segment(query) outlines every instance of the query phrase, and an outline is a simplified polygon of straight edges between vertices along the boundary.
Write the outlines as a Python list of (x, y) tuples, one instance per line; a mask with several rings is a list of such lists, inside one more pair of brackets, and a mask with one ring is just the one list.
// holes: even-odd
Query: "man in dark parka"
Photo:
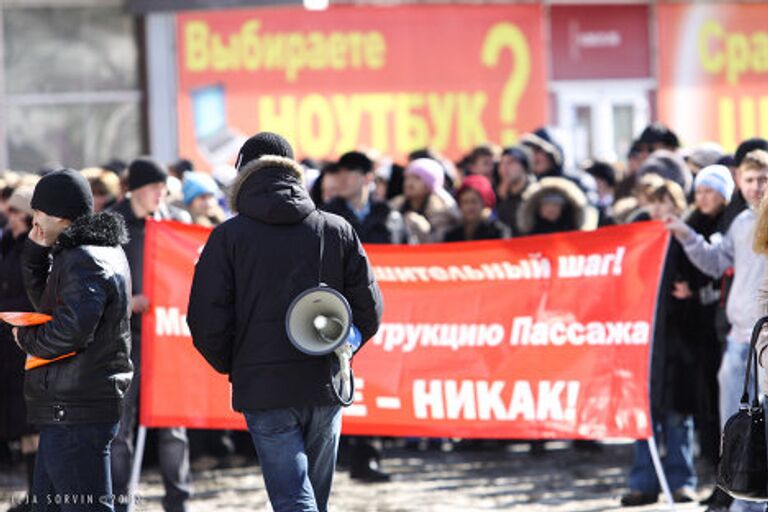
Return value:
[(275, 511), (327, 511), (341, 423), (341, 409), (328, 390), (332, 354), (320, 357), (303, 354), (290, 343), (285, 327), (285, 316), (291, 301), (303, 291), (318, 285), (320, 237), (324, 235), (323, 281), (346, 297), (363, 341), (372, 337), (378, 329), (382, 307), (381, 295), (364, 251), (351, 225), (339, 216), (317, 211), (304, 186), (302, 168), (294, 161), (291, 146), (279, 135), (263, 132), (248, 140), (241, 149), (238, 164), (239, 174), (230, 191), (231, 208), (239, 214), (213, 230), (197, 264), (188, 309), (188, 322), (196, 348), (218, 372), (230, 375), (233, 409), (243, 412), (260, 460), (270, 500)]

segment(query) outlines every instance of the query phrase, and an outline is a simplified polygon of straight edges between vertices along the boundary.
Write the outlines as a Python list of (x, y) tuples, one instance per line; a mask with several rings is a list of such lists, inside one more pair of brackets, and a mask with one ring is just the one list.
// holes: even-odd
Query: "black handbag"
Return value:
[[(717, 476), (717, 486), (734, 498), (743, 500), (756, 501), (768, 501), (768, 452), (766, 438), (765, 405), (759, 401), (758, 384), (758, 369), (756, 344), (762, 328), (768, 321), (768, 317), (763, 317), (756, 324), (753, 330), (739, 411), (728, 419), (722, 432), (721, 454)], [(754, 372), (752, 401), (750, 401), (748, 386), (751, 372)]]

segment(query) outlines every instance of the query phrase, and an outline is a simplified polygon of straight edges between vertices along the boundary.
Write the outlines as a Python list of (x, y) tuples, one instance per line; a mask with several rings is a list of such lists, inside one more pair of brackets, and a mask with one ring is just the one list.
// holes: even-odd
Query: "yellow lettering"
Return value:
[(737, 144), (737, 138), (735, 121), (736, 113), (733, 99), (725, 97), (721, 97), (718, 102), (718, 123), (720, 134), (720, 140), (722, 145), (727, 148), (735, 148)]
[(346, 68), (346, 40), (340, 32), (332, 32), (329, 38), (329, 59), (331, 68), (339, 70)]
[(718, 21), (710, 20), (701, 25), (698, 34), (698, 51), (700, 64), (705, 72), (712, 74), (724, 73), (727, 83), (734, 85), (738, 84), (742, 75), (747, 72), (762, 73), (768, 73), (768, 31), (757, 31), (749, 33), (741, 32), (728, 32)]
[(229, 47), (224, 44), (219, 36), (213, 36), (211, 48), (212, 62), (212, 70), (221, 72), (234, 69), (237, 62), (237, 60), (233, 54), (232, 47)]
[(428, 146), (429, 142), (429, 132), (426, 120), (414, 111), (422, 108), (424, 104), (424, 97), (420, 94), (398, 94), (395, 99), (394, 134), (396, 151), (402, 153), (407, 153), (415, 149)]
[(728, 82), (732, 84), (737, 84), (739, 80), (739, 75), (749, 69), (749, 47), (746, 36), (739, 34), (735, 34), (730, 36), (726, 40), (727, 68), (726, 78)]
[[(418, 148), (430, 146), (440, 151), (452, 146), (465, 151), (489, 139), (482, 121), (489, 100), (485, 92), (460, 92), (438, 93), (400, 92), (394, 93), (337, 94), (328, 96), (317, 93), (298, 98), (290, 95), (270, 95), (260, 96), (257, 103), (259, 129), (278, 132), (293, 140), (304, 156), (319, 157), (342, 153), (363, 144), (391, 153), (403, 154)], [(721, 121), (724, 112), (721, 101)], [(727, 123), (721, 122), (721, 128)]]
[(277, 106), (275, 97), (269, 96), (262, 96), (259, 100), (259, 124), (260, 130), (270, 131), (279, 133), (289, 140), (296, 140), (296, 127), (295, 123), (297, 107), (297, 102), (295, 97), (285, 96), (280, 97), (279, 110)]
[(750, 97), (743, 97), (740, 101), (741, 131), (739, 136), (742, 140), (756, 136), (755, 100)]
[(288, 82), (295, 82), (298, 72), (304, 66), (303, 57), (303, 39), (300, 34), (294, 33), (288, 37), (286, 47), (285, 75)]
[(194, 72), (202, 71), (209, 67), (210, 63), (210, 57), (207, 42), (209, 31), (207, 23), (199, 21), (190, 21), (185, 27), (186, 66), (189, 71)]
[(460, 93), (458, 96), (458, 102), (457, 115), (458, 145), (460, 149), (465, 151), (469, 150), (476, 145), (484, 142), (488, 140), (482, 121), (483, 112), (487, 103), (487, 95), (483, 92), (477, 92), (475, 93)]
[(752, 69), (755, 71), (760, 73), (768, 71), (768, 33), (764, 32), (757, 32), (752, 35), (752, 45), (753, 49), (752, 62)]
[(327, 54), (323, 51), (325, 38), (320, 32), (311, 32), (308, 37), (308, 44), (309, 46), (307, 58), (307, 63), (309, 68), (315, 70), (324, 69), (327, 65)]
[(722, 41), (724, 29), (717, 21), (711, 20), (703, 24), (699, 30), (698, 39), (698, 44), (699, 56), (702, 67), (706, 72), (713, 74), (717, 74), (723, 69), (724, 61), (724, 55), (721, 50), (716, 50), (714, 54), (710, 54), (710, 46), (712, 42), (719, 43)]
[(380, 69), (384, 66), (386, 59), (386, 41), (382, 34), (378, 32), (369, 32), (366, 38), (366, 44), (364, 45), (365, 55), (365, 60), (369, 68), (375, 70)]
[(393, 107), (394, 99), (391, 94), (366, 94), (363, 107), (370, 117), (371, 139), (371, 145), (376, 148), (389, 148), (389, 120)]
[(335, 134), (335, 130), (333, 113), (327, 100), (319, 94), (311, 94), (302, 100), (299, 108), (298, 125), (299, 142), (305, 154), (311, 157), (325, 157), (331, 153)]
[(259, 70), (260, 64), (260, 48), (258, 34), (261, 22), (253, 20), (247, 22), (243, 25), (242, 34), (243, 58), (245, 70), (254, 71)]
[(259, 34), (263, 27), (259, 19), (251, 19), (244, 22), (238, 31), (226, 34), (212, 32), (209, 26), (203, 21), (192, 21), (183, 26), (186, 50), (185, 63), (188, 70), (193, 72), (214, 71), (235, 71), (244, 69), (248, 71), (282, 71), (288, 83), (296, 81), (302, 71), (307, 69), (320, 70), (329, 69), (338, 70), (367, 68), (375, 71), (384, 67), (386, 58), (386, 41), (380, 32), (338, 31), (326, 35), (318, 31), (305, 32), (280, 32)]
[(351, 96), (335, 95), (331, 99), (339, 129), (339, 137), (336, 144), (335, 153), (341, 154), (357, 146), (360, 136), (361, 114), (360, 101), (359, 96), (355, 95)]
[(284, 38), (276, 35), (266, 35), (261, 38), (261, 45), (264, 49), (262, 50), (263, 58), (263, 69), (269, 70), (278, 69), (282, 66), (285, 59), (284, 42)]
[(362, 38), (360, 32), (351, 32), (348, 37), (349, 48), (351, 68), (358, 69), (363, 65), (362, 50)]
[(499, 106), (499, 116), (504, 126), (500, 134), (501, 141), (505, 146), (517, 139), (516, 131), (508, 126), (513, 124), (517, 117), (518, 103), (528, 83), (531, 69), (530, 52), (525, 35), (516, 25), (506, 22), (502, 22), (493, 26), (486, 36), (482, 49), (481, 57), (484, 66), (494, 68), (499, 67), (501, 52), (507, 48), (511, 54), (513, 64), (501, 92), (501, 98)]
[(444, 151), (448, 146), (450, 136), (452, 129), (452, 125), (456, 102), (456, 94), (452, 93), (447, 93), (443, 95), (431, 93), (427, 95), (427, 101), (429, 116), (432, 122), (431, 124), (434, 131), (431, 136), (431, 147), (438, 151)]

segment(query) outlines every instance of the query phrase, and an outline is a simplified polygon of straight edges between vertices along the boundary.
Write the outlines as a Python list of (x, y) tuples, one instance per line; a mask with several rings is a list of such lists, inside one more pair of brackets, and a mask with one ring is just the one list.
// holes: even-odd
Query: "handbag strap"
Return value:
[(741, 408), (750, 408), (749, 390), (748, 390), (751, 371), (754, 371), (752, 406), (753, 409), (759, 407), (758, 368), (758, 361), (756, 345), (763, 327), (768, 321), (768, 315), (759, 319), (754, 326), (750, 342), (750, 347), (743, 386), (743, 391), (740, 403)]

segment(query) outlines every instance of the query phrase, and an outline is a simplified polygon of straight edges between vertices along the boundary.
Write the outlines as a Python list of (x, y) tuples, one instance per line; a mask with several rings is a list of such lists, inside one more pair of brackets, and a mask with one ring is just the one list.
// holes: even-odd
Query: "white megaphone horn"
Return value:
[(308, 355), (321, 356), (333, 352), (347, 340), (351, 326), (351, 308), (343, 295), (337, 291), (325, 285), (306, 290), (294, 299), (288, 309), (286, 316), (286, 330), (291, 343), (300, 351)]

